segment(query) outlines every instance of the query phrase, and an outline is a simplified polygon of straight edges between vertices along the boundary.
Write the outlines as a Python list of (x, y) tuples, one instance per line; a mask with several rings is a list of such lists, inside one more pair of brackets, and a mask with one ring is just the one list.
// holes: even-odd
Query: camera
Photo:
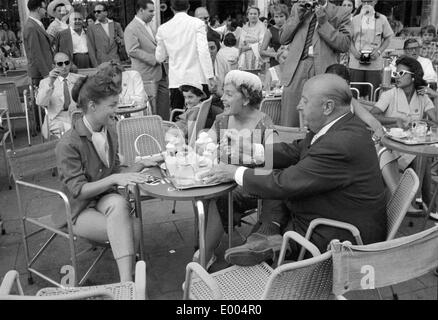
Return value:
[(306, 1), (303, 6), (304, 6), (304, 8), (308, 10), (312, 10), (315, 9), (318, 4), (318, 1), (316, 0), (312, 0), (314, 1)]
[(371, 55), (372, 51), (366, 51), (364, 50), (360, 52), (361, 55), (359, 61), (360, 64), (370, 64), (371, 62)]

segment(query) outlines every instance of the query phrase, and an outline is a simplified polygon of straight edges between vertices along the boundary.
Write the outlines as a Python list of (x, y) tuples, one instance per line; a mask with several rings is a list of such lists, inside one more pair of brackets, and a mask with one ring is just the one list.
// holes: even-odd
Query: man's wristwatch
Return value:
[(380, 130), (384, 131), (383, 132), (383, 135), (380, 135), (380, 136), (376, 134), (376, 132), (373, 134), (372, 139), (376, 145), (377, 144), (380, 143), (381, 137), (382, 136), (386, 134), (387, 132), (386, 128), (382, 126)]

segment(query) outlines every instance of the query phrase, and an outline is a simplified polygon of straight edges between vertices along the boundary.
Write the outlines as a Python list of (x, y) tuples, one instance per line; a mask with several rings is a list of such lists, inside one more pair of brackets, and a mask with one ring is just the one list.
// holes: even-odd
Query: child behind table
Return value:
[(239, 50), (236, 46), (237, 41), (236, 38), (233, 33), (229, 33), (225, 35), (223, 43), (225, 47), (223, 47), (219, 50), (218, 55), (223, 55), (227, 61), (230, 66), (230, 70), (235, 70), (238, 68)]
[[(181, 114), (177, 117), (176, 122), (177, 127), (181, 130), (185, 138), (187, 138), (190, 131), (194, 125), (195, 122), (200, 109), (201, 103), (206, 97), (201, 84), (190, 84), (192, 85), (185, 84), (187, 85), (182, 85), (179, 89), (182, 93), (184, 97), (185, 103), (184, 113)], [(168, 133), (173, 134), (175, 129), (170, 129)], [(179, 135), (176, 132), (175, 135)]]
[(435, 67), (438, 65), (438, 52), (437, 35), (436, 28), (432, 25), (427, 25), (429, 26), (422, 27), (421, 30), (422, 45), (421, 56), (430, 59)]

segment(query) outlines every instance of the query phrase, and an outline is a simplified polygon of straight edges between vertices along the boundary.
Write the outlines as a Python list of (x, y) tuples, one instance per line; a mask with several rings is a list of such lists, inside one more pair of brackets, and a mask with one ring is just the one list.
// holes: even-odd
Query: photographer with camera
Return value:
[(280, 30), (280, 43), (288, 46), (289, 54), (283, 66), (281, 82), (284, 86), (282, 100), (281, 117), (283, 126), (299, 127), (299, 114), (297, 109), (304, 84), (308, 79), (318, 74), (324, 73), (327, 67), (337, 62), (339, 53), (349, 51), (351, 39), (351, 27), (350, 12), (344, 8), (333, 4), (326, 0), (310, 1), (300, 0), (293, 5), (290, 16), (285, 25)]
[[(350, 50), (350, 62), (349, 64), (352, 82), (367, 82), (373, 84), (375, 90), (382, 83), (382, 71), (384, 63), (382, 55), (388, 46), (391, 38), (394, 34), (386, 17), (373, 9), (378, 0), (361, 0), (362, 6), (357, 10), (358, 14), (353, 18), (352, 23), (353, 37)], [(367, 95), (366, 91), (361, 88), (360, 94), (363, 98)]]

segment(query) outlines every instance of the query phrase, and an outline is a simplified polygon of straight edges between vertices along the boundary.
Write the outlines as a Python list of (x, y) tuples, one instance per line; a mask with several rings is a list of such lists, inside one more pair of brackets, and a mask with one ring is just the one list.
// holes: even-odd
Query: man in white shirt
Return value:
[(41, 129), (43, 136), (47, 139), (51, 134), (59, 137), (71, 128), (71, 122), (70, 113), (76, 110), (76, 105), (71, 96), (72, 89), (77, 81), (82, 76), (74, 73), (70, 73), (71, 62), (68, 56), (64, 53), (60, 53), (55, 54), (54, 61), (55, 67), (50, 71), (49, 76), (41, 81), (36, 99), (36, 104), (47, 108), (43, 126)]
[(429, 84), (436, 90), (437, 82), (437, 74), (430, 59), (420, 56), (421, 47), (418, 41), (414, 38), (410, 38), (405, 41), (404, 46), (404, 50), (406, 55), (411, 57), (417, 60), (421, 65), (423, 69), (424, 74), (423, 79)]
[(100, 3), (95, 6), (94, 11), (96, 18), (95, 24), (89, 25), (87, 32), (89, 54), (93, 69), (104, 62), (112, 60), (120, 60), (119, 53), (119, 47), (123, 50), (125, 50), (124, 45), (124, 37), (122, 28), (120, 24), (108, 18), (108, 9), (106, 4)]
[(83, 27), (83, 15), (79, 12), (73, 12), (69, 18), (70, 24), (69, 28), (60, 32), (57, 36), (55, 40), (55, 52), (63, 52), (67, 54), (73, 63), (75, 67), (80, 68), (91, 68), (91, 63), (88, 51), (87, 36)]
[(208, 86), (213, 87), (214, 83), (214, 76), (213, 67), (209, 52), (206, 34), (205, 23), (199, 19), (191, 17), (187, 14), (189, 7), (189, 0), (171, 0), (171, 7), (175, 15), (172, 19), (159, 27), (156, 35), (157, 45), (155, 55), (157, 62), (163, 62), (169, 58), (169, 86), (171, 93), (171, 108), (183, 108), (184, 104), (184, 99), (178, 88), (185, 83), (202, 83), (207, 94), (209, 97)]
[[(260, 227), (257, 232), (250, 235), (244, 245), (228, 249), (224, 257), (229, 263), (247, 266), (256, 264), (273, 257), (274, 252), (280, 250), (282, 241), (281, 232), (292, 230), (304, 236), (312, 220), (320, 217), (349, 223), (357, 227), (365, 244), (383, 241), (386, 235), (386, 203), (383, 182), (373, 141), (363, 122), (350, 112), (351, 91), (346, 81), (336, 75), (322, 74), (309, 79), (304, 86), (300, 107), (310, 130), (303, 140), (288, 144), (284, 143), (274, 144), (269, 158), (269, 152), (265, 152), (265, 161), (273, 163), (273, 168), (253, 169), (225, 164), (221, 164), (202, 177), (208, 183), (234, 181), (241, 186), (244, 192), (264, 199)], [(320, 226), (309, 240), (323, 252), (332, 239), (355, 241), (348, 231), (330, 227)], [(296, 256), (299, 251), (299, 247), (291, 243), (292, 254)]]
[(152, 23), (153, 18), (155, 14), (155, 4), (150, 0), (138, 0), (136, 3), (136, 16), (125, 29), (124, 38), (127, 52), (132, 62), (132, 69), (138, 71), (141, 75), (145, 89), (150, 99), (153, 114), (161, 116), (163, 120), (168, 120), (170, 115), (168, 82), (167, 75), (164, 64), (157, 61), (155, 57), (155, 52), (157, 45), (155, 37), (156, 31)]
[(58, 33), (69, 28), (66, 22), (68, 20), (70, 13), (67, 9), (67, 7), (71, 9), (70, 1), (66, 0), (53, 0), (48, 6), (48, 14), (56, 19), (52, 22), (47, 29), (47, 32), (50, 36), (53, 42), (56, 37)]

